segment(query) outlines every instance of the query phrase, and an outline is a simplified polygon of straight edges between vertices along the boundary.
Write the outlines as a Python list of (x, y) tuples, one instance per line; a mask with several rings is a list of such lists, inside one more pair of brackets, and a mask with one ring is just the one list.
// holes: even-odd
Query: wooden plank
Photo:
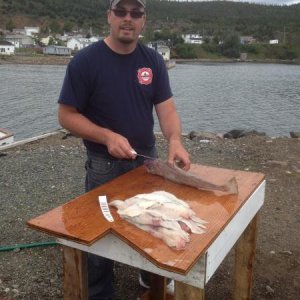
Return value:
[(169, 278), (186, 283), (187, 284), (201, 288), (204, 288), (206, 264), (206, 255), (203, 255), (191, 269), (187, 274), (174, 273), (157, 266), (143, 255), (118, 238), (110, 233), (90, 246), (88, 246), (64, 239), (57, 239), (57, 242), (63, 245), (81, 250), (81, 251), (91, 253), (97, 255), (132, 266), (133, 267), (140, 269)]
[(152, 274), (151, 277), (150, 287), (149, 294), (149, 300), (166, 300), (166, 285), (167, 279), (164, 277), (156, 274)]
[(234, 290), (233, 299), (238, 300), (251, 300), (251, 293), (253, 270), (253, 266), (255, 255), (256, 244), (257, 230), (257, 222), (258, 216), (256, 215), (241, 236), (237, 243), (235, 247), (235, 261), (234, 284)]
[[(138, 299), (143, 300), (149, 300), (150, 298), (149, 299), (150, 295), (149, 297), (150, 291), (148, 290)], [(172, 295), (166, 294), (166, 300), (174, 300), (174, 296)]]
[[(199, 190), (195, 188), (174, 183), (159, 176), (149, 174), (143, 166), (121, 176), (43, 215), (29, 221), (28, 225), (56, 236), (66, 238), (83, 244), (90, 245), (110, 232), (117, 236), (156, 265), (172, 272), (186, 274), (234, 216), (264, 178), (264, 174), (231, 170), (197, 165), (193, 165), (192, 170), (202, 176), (206, 176), (207, 179), (220, 184), (235, 176), (238, 183), (239, 191), (238, 195), (229, 195), (220, 197), (211, 192)], [(98, 200), (98, 195), (106, 195), (109, 201), (117, 199), (124, 200), (140, 193), (149, 193), (158, 190), (163, 190), (169, 192), (186, 201), (200, 218), (208, 221), (206, 232), (201, 235), (191, 234), (189, 243), (184, 251), (178, 251), (170, 248), (160, 240), (141, 230), (121, 219), (113, 208), (111, 212), (116, 222), (110, 223), (104, 219), (100, 210)]]
[(251, 221), (255, 216), (262, 206), (264, 202), (265, 186), (265, 181), (263, 181), (247, 201), (240, 209), (230, 223), (229, 222), (226, 226), (207, 250), (207, 259), (206, 278), (205, 282), (208, 282), (218, 267), (229, 252), (232, 249)]
[(72, 300), (76, 299), (80, 300), (84, 300), (88, 299), (88, 294), (87, 271), (87, 255), (85, 252), (65, 246), (63, 246), (63, 258), (64, 280), (64, 300)]
[(175, 281), (175, 295), (174, 300), (204, 300), (204, 289), (202, 289), (187, 285), (181, 282), (177, 281)]

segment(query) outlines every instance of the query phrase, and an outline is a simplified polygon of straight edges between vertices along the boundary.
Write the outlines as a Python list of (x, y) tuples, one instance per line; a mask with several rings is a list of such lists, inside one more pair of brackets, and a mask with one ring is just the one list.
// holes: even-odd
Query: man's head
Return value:
[(111, 32), (110, 36), (114, 42), (121, 43), (120, 45), (135, 45), (137, 42), (140, 34), (144, 27), (146, 18), (145, 13), (145, 8), (146, 0), (110, 0), (110, 7), (108, 11), (108, 22), (111, 27)]

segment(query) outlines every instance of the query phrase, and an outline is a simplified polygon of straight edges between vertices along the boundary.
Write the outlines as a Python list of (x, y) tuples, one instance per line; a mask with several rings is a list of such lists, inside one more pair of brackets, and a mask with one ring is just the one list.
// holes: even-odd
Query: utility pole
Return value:
[(284, 31), (283, 29), (283, 43), (285, 46), (286, 40), (286, 30), (284, 25), (284, 29), (283, 27)]

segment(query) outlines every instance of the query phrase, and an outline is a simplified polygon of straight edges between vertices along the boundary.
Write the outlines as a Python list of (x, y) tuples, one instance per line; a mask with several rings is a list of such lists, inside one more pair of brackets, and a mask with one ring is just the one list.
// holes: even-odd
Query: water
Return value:
[(66, 67), (64, 66), (25, 65), (0, 65), (0, 127), (5, 128), (13, 132), (15, 140), (20, 140), (56, 130), (60, 128), (57, 119), (57, 101), (64, 76)]
[[(271, 136), (289, 135), (289, 131), (300, 131), (300, 66), (294, 65), (260, 64), (229, 64), (177, 64), (169, 73), (175, 101), (182, 120), (183, 132), (187, 133), (193, 130), (200, 131), (223, 132), (238, 128), (261, 131), (265, 132)], [(60, 128), (57, 119), (57, 101), (65, 72), (67, 66), (9, 65), (0, 65), (0, 127), (5, 128), (15, 133), (15, 141), (49, 132)], [(158, 124), (154, 129), (159, 130)]]
[(238, 64), (211, 64), (177, 65), (175, 69), (170, 70), (170, 77), (178, 110), (182, 118), (184, 131), (198, 130), (217, 132), (224, 132), (238, 128), (261, 131), (265, 132), (271, 136), (289, 135), (289, 131), (300, 131), (300, 66), (290, 65), (260, 64)]

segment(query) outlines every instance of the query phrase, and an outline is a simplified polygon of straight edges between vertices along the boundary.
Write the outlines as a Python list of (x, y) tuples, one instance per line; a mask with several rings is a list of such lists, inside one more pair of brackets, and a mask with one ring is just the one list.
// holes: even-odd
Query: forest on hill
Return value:
[[(300, 4), (287, 6), (265, 5), (241, 2), (219, 1), (197, 2), (183, 2), (156, 0), (147, 0), (147, 25), (144, 31), (145, 41), (162, 39), (170, 41), (170, 46), (176, 48), (177, 44), (182, 44), (181, 34), (196, 33), (208, 38), (206, 46), (201, 48), (193, 46), (185, 47), (181, 45), (176, 49), (178, 53), (182, 47), (184, 53), (179, 56), (199, 56), (201, 51), (213, 53), (217, 49), (216, 55), (220, 50), (216, 43), (226, 40), (230, 44), (237, 42), (237, 37), (244, 36), (253, 36), (259, 43), (266, 44), (272, 39), (278, 39), (283, 47), (293, 48), (294, 54), (290, 57), (300, 57)], [(43, 33), (60, 33), (75, 30), (92, 30), (94, 34), (105, 36), (108, 32), (108, 28), (105, 15), (108, 8), (108, 0), (0, 0), (0, 28), (10, 30), (27, 26), (40, 26)], [(251, 47), (250, 51), (255, 54), (259, 49)]]

